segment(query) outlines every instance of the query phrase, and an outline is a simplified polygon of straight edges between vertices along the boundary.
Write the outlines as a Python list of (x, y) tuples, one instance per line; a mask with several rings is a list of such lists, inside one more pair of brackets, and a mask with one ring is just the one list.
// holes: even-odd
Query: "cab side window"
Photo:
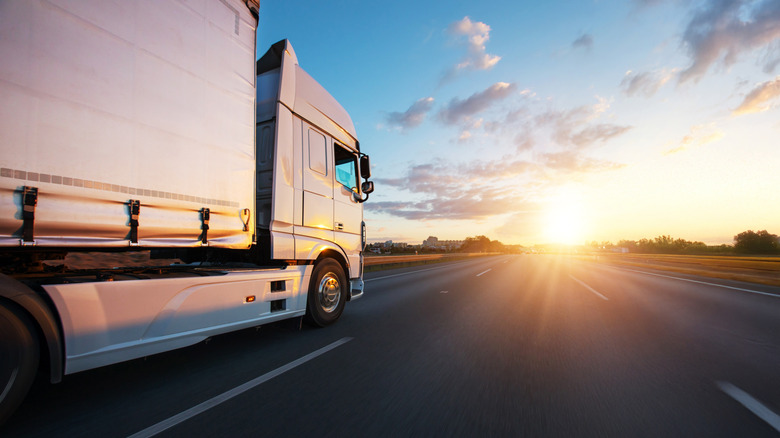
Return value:
[(335, 175), (337, 182), (341, 184), (349, 190), (356, 191), (358, 186), (357, 183), (357, 169), (356, 156), (340, 145), (336, 143), (334, 148), (335, 166)]
[(309, 135), (309, 167), (310, 169), (323, 175), (327, 175), (327, 145), (325, 136), (316, 131), (310, 129), (308, 133)]

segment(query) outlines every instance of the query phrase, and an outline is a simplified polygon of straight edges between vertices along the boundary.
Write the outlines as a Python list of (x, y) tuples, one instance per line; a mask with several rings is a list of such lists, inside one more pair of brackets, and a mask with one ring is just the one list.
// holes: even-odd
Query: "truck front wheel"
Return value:
[(28, 317), (20, 311), (0, 304), (0, 424), (3, 424), (25, 397), (37, 373), (39, 354), (38, 339)]
[(340, 264), (333, 259), (324, 259), (317, 263), (312, 274), (309, 289), (305, 321), (311, 325), (323, 327), (336, 321), (342, 313), (346, 302), (346, 297), (349, 292), (345, 274)]

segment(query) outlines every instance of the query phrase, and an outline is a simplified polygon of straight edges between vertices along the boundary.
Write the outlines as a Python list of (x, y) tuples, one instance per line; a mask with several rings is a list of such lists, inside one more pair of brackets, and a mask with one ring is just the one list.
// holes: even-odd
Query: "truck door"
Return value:
[(312, 126), (304, 122), (303, 145), (303, 225), (305, 229), (304, 234), (333, 242), (334, 219), (334, 206), (333, 202), (334, 188), (333, 152), (332, 139)]
[[(360, 262), (361, 238), (362, 206), (355, 199), (353, 195), (357, 193), (358, 182), (357, 161), (357, 156), (345, 147), (334, 141), (335, 182), (334, 189), (334, 218), (335, 242), (348, 254), (350, 267), (358, 267)], [(350, 277), (359, 275), (356, 271)]]

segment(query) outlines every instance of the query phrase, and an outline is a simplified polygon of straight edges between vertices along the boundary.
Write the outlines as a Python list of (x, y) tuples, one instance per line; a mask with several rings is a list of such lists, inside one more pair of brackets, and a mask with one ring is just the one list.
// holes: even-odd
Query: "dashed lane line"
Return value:
[(479, 277), (486, 273), (491, 271), (493, 269), (491, 268), (492, 269), (487, 269), (487, 270), (480, 273), (475, 276)]
[(578, 279), (571, 275), (569, 275), (569, 277), (590, 291), (604, 300), (608, 300), (608, 298), (597, 291), (582, 281)]
[(206, 411), (241, 394), (305, 363), (354, 339), (350, 337), (345, 337), (278, 368), (241, 385), (212, 398), (193, 407), (134, 434), (128, 438), (147, 438), (158, 434)]
[(780, 433), (780, 416), (765, 406), (760, 402), (744, 391), (730, 383), (721, 381), (716, 383), (721, 390), (768, 424)]

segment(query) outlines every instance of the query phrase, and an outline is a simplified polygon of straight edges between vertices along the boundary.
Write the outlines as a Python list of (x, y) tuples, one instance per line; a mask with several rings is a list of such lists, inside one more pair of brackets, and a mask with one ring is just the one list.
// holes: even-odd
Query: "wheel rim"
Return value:
[(0, 394), (0, 402), (2, 402), (5, 398), (9, 392), (15, 382), (19, 369), (18, 368), (14, 368), (10, 374), (8, 378), (7, 384)]
[[(0, 341), (0, 403), (4, 400), (13, 386), (19, 371), (20, 352), (15, 344), (13, 335), (18, 333), (17, 328), (0, 314), (0, 332), (4, 335)], [(8, 340), (7, 336), (12, 336)]]
[(338, 306), (341, 295), (341, 286), (337, 277), (333, 272), (328, 272), (323, 277), (319, 285), (318, 293), (320, 305), (323, 311), (330, 313), (334, 312)]

